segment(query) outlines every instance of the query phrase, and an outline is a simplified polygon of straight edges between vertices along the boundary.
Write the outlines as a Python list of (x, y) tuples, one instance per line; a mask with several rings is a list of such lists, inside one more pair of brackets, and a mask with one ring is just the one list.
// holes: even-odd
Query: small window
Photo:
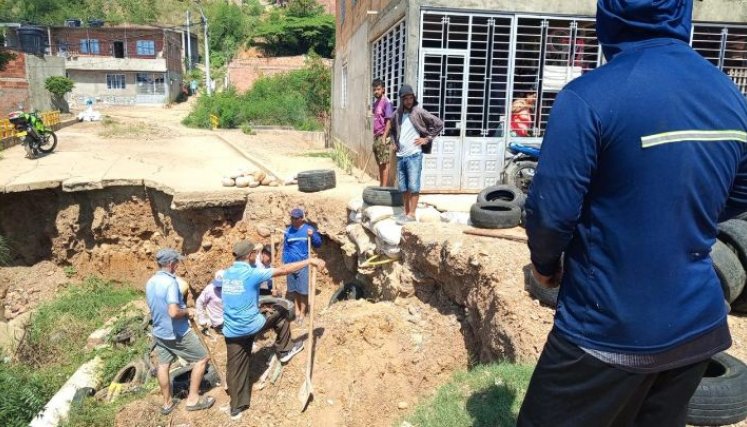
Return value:
[(126, 89), (125, 75), (123, 74), (107, 74), (107, 89)]
[(100, 48), (98, 39), (81, 39), (80, 44), (80, 50), (81, 54), (92, 54), (96, 55), (100, 54)]
[(155, 56), (155, 42), (152, 40), (138, 40), (136, 44), (136, 52), (138, 56)]

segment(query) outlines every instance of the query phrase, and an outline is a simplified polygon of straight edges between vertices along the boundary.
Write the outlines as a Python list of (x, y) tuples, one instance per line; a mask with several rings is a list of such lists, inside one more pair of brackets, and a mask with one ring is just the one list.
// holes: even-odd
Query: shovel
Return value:
[[(313, 392), (313, 388), (311, 378), (311, 373), (313, 356), (314, 338), (314, 315), (314, 300), (316, 281), (316, 276), (317, 272), (315, 266), (311, 266), (311, 274), (309, 292), (309, 312), (308, 316), (309, 320), (307, 358), (307, 363), (305, 379), (298, 393), (298, 398), (301, 405), (300, 410), (302, 413), (307, 406), (309, 399)], [(309, 255), (309, 260), (311, 257), (311, 240), (309, 237), (308, 241)]]

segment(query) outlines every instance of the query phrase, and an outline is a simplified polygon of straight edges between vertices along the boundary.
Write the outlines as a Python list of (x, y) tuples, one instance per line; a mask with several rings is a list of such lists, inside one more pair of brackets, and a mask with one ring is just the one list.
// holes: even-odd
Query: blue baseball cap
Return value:
[(215, 287), (222, 287), (223, 282), (223, 278), (225, 271), (226, 270), (221, 269), (216, 272), (214, 278), (212, 282)]
[(295, 219), (304, 218), (305, 214), (303, 209), (299, 208), (295, 208), (291, 210), (290, 214), (292, 218), (297, 218)]
[(183, 260), (183, 256), (177, 251), (173, 249), (169, 248), (164, 248), (159, 250), (156, 254), (156, 259), (157, 263), (161, 266), (165, 266), (173, 262), (179, 262)]

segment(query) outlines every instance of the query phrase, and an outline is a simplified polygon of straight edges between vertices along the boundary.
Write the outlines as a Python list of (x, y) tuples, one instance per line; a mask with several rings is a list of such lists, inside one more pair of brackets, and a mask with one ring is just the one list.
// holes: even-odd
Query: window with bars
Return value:
[(94, 54), (96, 55), (100, 54), (100, 47), (98, 39), (80, 39), (80, 54)]
[(747, 96), (747, 26), (740, 26), (734, 25), (730, 26), (711, 24), (695, 24), (693, 27), (691, 44), (693, 48), (705, 58), (729, 76), (745, 96)]
[(405, 27), (405, 22), (401, 21), (400, 23), (396, 24), (385, 34), (373, 43), (372, 52), (372, 81), (376, 79), (381, 79), (385, 85), (385, 94), (392, 102), (395, 107), (398, 105), (398, 93), (400, 86), (404, 83), (405, 61), (405, 42), (406, 38)]
[(107, 89), (126, 89), (126, 80), (124, 74), (107, 74)]
[(147, 95), (163, 95), (166, 93), (165, 84), (165, 78), (163, 73), (136, 73), (137, 91), (138, 94)]
[(152, 40), (138, 40), (136, 43), (136, 54), (139, 56), (155, 56), (155, 42)]

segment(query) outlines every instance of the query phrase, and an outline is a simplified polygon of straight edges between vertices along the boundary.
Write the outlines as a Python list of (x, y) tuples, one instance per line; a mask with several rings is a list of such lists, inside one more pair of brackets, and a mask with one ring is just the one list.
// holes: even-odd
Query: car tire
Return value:
[(521, 219), (521, 209), (512, 203), (501, 201), (477, 203), (472, 205), (470, 212), (470, 219), (473, 225), (478, 228), (491, 229), (500, 229), (517, 227), (520, 223)]
[(364, 203), (370, 206), (388, 206), (399, 207), (404, 205), (403, 193), (399, 190), (395, 188), (374, 186), (370, 186), (363, 189), (362, 198)]
[(714, 268), (719, 279), (726, 300), (730, 305), (742, 292), (747, 278), (747, 274), (738, 257), (727, 245), (719, 240), (713, 245), (711, 252)]
[(526, 200), (526, 195), (518, 188), (512, 185), (497, 185), (488, 187), (483, 190), (478, 194), (477, 201), (479, 203), (498, 201), (503, 201), (511, 203), (523, 208)]
[(300, 172), (297, 177), (299, 191), (308, 193), (321, 191), (331, 189), (336, 187), (336, 176), (334, 170), (312, 170), (308, 171)]
[(535, 298), (545, 305), (554, 308), (556, 308), (559, 291), (559, 287), (553, 288), (547, 288), (539, 284), (534, 277), (532, 273), (531, 265), (528, 265), (523, 268), (525, 283), (525, 290), (527, 290), (531, 296)]
[[(169, 373), (170, 381), (172, 385), (173, 394), (176, 395), (182, 392), (188, 392), (190, 383), (193, 366), (188, 366), (175, 369)], [(199, 389), (202, 393), (220, 385), (220, 378), (215, 368), (212, 364), (208, 364), (200, 385)]]
[[(719, 224), (718, 227), (718, 239), (725, 243), (728, 247), (734, 251), (739, 259), (742, 266), (747, 272), (747, 221), (736, 219), (732, 219)], [(733, 312), (747, 313), (747, 292), (743, 289), (742, 291), (730, 305)], [(744, 284), (747, 286), (747, 282)]]
[(336, 303), (342, 301), (348, 301), (355, 300), (363, 298), (363, 292), (361, 287), (356, 283), (346, 283), (339, 286), (337, 290), (333, 293), (330, 299), (328, 306), (331, 306)]
[(538, 161), (526, 160), (513, 162), (507, 165), (503, 173), (503, 183), (509, 185), (519, 188), (524, 194), (528, 193), (533, 177), (537, 168)]
[(706, 372), (688, 404), (686, 422), (691, 425), (702, 426), (719, 426), (739, 423), (747, 418), (747, 366), (743, 362), (728, 354), (722, 352), (713, 356), (710, 360)]
[(284, 309), (288, 311), (289, 315), (288, 320), (293, 321), (295, 318), (295, 306), (293, 302), (289, 300), (284, 298), (276, 297), (266, 295), (259, 297), (259, 306), (272, 306), (279, 305)]

